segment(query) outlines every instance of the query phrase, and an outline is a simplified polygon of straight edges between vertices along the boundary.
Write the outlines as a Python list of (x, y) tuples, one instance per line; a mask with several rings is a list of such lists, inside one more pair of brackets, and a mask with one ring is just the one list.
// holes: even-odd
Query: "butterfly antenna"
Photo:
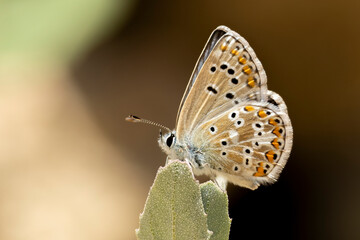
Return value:
[(171, 132), (171, 129), (168, 128), (161, 124), (145, 119), (143, 119), (133, 115), (130, 115), (124, 119), (129, 122), (140, 123), (144, 123), (156, 126), (164, 129), (170, 132)]

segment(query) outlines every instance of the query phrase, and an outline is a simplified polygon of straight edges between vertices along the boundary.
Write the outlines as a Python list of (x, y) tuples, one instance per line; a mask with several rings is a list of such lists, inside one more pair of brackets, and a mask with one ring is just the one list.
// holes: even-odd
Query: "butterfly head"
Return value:
[(160, 129), (160, 133), (159, 137), (158, 142), (162, 150), (172, 159), (178, 158), (177, 150), (176, 137), (175, 131), (170, 131), (166, 133), (163, 134), (161, 130)]

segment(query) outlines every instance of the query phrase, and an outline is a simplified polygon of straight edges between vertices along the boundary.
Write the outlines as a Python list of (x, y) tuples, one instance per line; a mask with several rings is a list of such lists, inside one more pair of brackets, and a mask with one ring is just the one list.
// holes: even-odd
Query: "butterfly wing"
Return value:
[(254, 189), (261, 183), (274, 182), (287, 161), (292, 145), (292, 128), (285, 104), (279, 95), (267, 90), (267, 80), (265, 72), (260, 62), (246, 40), (236, 33), (225, 27), (219, 26), (213, 33), (203, 51), (195, 68), (179, 108), (176, 130), (177, 140), (184, 145), (192, 146), (199, 150), (204, 156), (208, 170), (218, 176), (222, 176), (235, 184)]
[(178, 116), (176, 127), (177, 136), (180, 141), (200, 123), (205, 121), (232, 107), (237, 104), (246, 100), (252, 99), (267, 102), (267, 96), (266, 75), (260, 62), (257, 58), (253, 50), (245, 39), (235, 32), (224, 26), (219, 26), (213, 33), (203, 51), (197, 63), (180, 106)]
[(220, 38), (230, 30), (225, 26), (219, 26), (213, 31), (206, 44), (196, 64), (185, 91), (179, 107), (177, 117), (177, 122), (182, 108), (182, 107), (198, 75), (204, 63), (209, 56), (214, 47)]
[(209, 120), (202, 123), (196, 128), (191, 136), (191, 142), (195, 143), (204, 156), (207, 166), (215, 175), (223, 177), (233, 183), (242, 186), (252, 189), (256, 189), (261, 183), (271, 183), (275, 181), (284, 167), (289, 156), (292, 145), (292, 129), (290, 120), (286, 112), (286, 106), (279, 95), (269, 91), (269, 98), (277, 104), (270, 103), (250, 101), (242, 103)]

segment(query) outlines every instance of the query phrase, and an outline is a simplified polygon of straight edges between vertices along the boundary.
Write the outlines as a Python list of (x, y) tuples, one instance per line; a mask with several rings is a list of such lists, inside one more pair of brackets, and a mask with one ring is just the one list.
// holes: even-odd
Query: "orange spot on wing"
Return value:
[(246, 64), (246, 58), (242, 57), (241, 56), (238, 60), (240, 64), (241, 63), (242, 65)]
[(274, 134), (278, 137), (281, 137), (282, 136), (280, 132), (279, 133), (280, 128), (278, 127), (277, 127), (271, 132)]
[(227, 49), (227, 45), (224, 43), (223, 43), (220, 48), (221, 48), (222, 51), (225, 51)]
[(267, 115), (265, 111), (264, 110), (260, 110), (258, 113), (258, 115), (260, 118), (264, 118), (268, 116)]
[(279, 145), (278, 140), (276, 137), (271, 143), (276, 149), (279, 149)]
[(271, 150), (269, 151), (265, 154), (265, 155), (267, 159), (270, 163), (273, 163), (274, 161), (274, 156), (275, 152)]
[(277, 123), (274, 119), (270, 118), (272, 119), (269, 119), (269, 124), (273, 125), (274, 126), (278, 125), (277, 124)]
[(246, 107), (243, 109), (246, 109), (244, 110), (249, 112), (255, 110), (254, 107), (250, 106), (245, 106)]
[(253, 77), (249, 77), (248, 80), (248, 86), (252, 87), (251, 88), (255, 87), (256, 83), (254, 78)]
[(233, 49), (231, 52), (233, 56), (234, 54), (234, 56), (238, 55), (239, 51), (237, 49)]
[(259, 167), (258, 166), (257, 171), (253, 176), (259, 176), (257, 177), (265, 176), (264, 168), (263, 167)]
[(243, 69), (242, 69), (245, 74), (249, 75), (252, 71), (252, 69), (248, 66), (244, 66)]

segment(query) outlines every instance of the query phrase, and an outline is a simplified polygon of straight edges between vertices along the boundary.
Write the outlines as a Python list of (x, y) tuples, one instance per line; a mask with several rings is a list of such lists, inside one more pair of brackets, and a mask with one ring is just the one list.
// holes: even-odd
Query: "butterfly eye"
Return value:
[(169, 147), (171, 147), (173, 143), (175, 137), (172, 133), (167, 139), (166, 141), (166, 145)]

